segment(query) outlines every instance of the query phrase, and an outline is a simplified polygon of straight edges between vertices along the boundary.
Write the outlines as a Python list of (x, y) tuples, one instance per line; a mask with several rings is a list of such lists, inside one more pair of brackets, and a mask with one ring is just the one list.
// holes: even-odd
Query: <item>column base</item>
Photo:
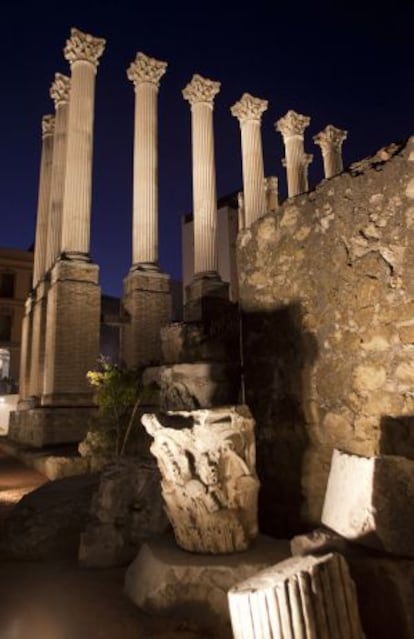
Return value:
[(160, 329), (171, 322), (171, 309), (172, 305), (170, 283), (170, 276), (153, 268), (146, 270), (141, 263), (137, 268), (133, 267), (124, 280), (124, 293), (122, 301), (122, 313), (124, 321), (121, 332), (121, 358), (128, 368), (139, 367), (161, 363), (161, 344)]
[(96, 414), (97, 410), (95, 406), (82, 407), (39, 407), (26, 410), (20, 410), (10, 413), (10, 418), (8, 436), (10, 440), (38, 448), (49, 445), (72, 443), (79, 443), (85, 436), (87, 431), (89, 419)]
[(229, 284), (223, 281), (217, 272), (206, 272), (194, 275), (192, 282), (186, 288), (186, 302), (184, 308), (184, 321), (191, 322), (197, 321), (208, 322), (221, 316), (224, 310), (227, 310), (231, 304), (229, 300)]

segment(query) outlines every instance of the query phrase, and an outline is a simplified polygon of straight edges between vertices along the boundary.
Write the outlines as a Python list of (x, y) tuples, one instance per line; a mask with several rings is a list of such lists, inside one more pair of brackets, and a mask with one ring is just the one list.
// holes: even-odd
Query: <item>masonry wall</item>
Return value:
[(239, 235), (238, 258), (244, 342), (246, 397), (257, 423), (258, 469), (262, 484), (260, 513), (262, 530), (279, 534), (292, 534), (307, 524), (319, 522), (333, 446), (365, 456), (382, 452), (413, 455), (414, 445), (414, 137), (406, 144), (392, 145), (379, 151), (375, 156), (351, 166), (349, 171), (322, 183), (312, 192), (286, 201), (278, 213), (265, 215), (251, 229)]

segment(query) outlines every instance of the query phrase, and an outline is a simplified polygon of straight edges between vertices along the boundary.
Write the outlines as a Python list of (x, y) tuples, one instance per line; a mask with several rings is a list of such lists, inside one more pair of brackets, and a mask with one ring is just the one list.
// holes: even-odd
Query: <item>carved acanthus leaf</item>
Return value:
[(132, 62), (127, 70), (127, 77), (134, 83), (135, 87), (141, 83), (152, 83), (158, 88), (161, 77), (165, 74), (167, 67), (167, 63), (148, 56), (141, 52), (138, 52), (134, 61)]
[(344, 141), (346, 140), (348, 133), (346, 130), (342, 130), (337, 128), (332, 125), (327, 125), (326, 128), (316, 135), (313, 138), (314, 143), (320, 146), (323, 152), (331, 149), (340, 150)]
[(268, 109), (268, 101), (253, 96), (248, 93), (244, 93), (240, 100), (233, 105), (230, 110), (233, 116), (238, 118), (241, 123), (248, 121), (260, 121), (262, 114)]
[(203, 77), (197, 74), (195, 74), (189, 84), (184, 88), (182, 92), (184, 99), (188, 101), (192, 105), (199, 103), (206, 103), (212, 106), (213, 104), (214, 98), (220, 89), (221, 83)]
[(70, 78), (60, 73), (56, 73), (55, 78), (50, 88), (50, 96), (54, 102), (56, 107), (60, 104), (66, 103), (69, 101), (70, 89)]
[(64, 55), (71, 65), (74, 62), (83, 60), (92, 63), (96, 68), (98, 65), (98, 60), (103, 53), (106, 44), (106, 40), (102, 38), (98, 38), (82, 32), (75, 28), (71, 28), (71, 37), (67, 41), (64, 50)]
[(284, 137), (299, 136), (303, 136), (305, 128), (309, 127), (310, 121), (310, 117), (299, 114), (293, 110), (289, 110), (286, 115), (279, 119), (275, 124), (276, 130), (280, 132)]

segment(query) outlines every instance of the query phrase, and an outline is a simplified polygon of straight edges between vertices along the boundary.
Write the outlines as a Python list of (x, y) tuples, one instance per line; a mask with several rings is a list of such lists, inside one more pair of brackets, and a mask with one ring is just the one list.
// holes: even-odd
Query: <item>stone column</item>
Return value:
[(260, 128), (262, 115), (267, 108), (269, 101), (256, 98), (245, 92), (240, 100), (231, 107), (231, 112), (233, 116), (238, 118), (240, 124), (242, 153), (243, 182), (246, 228), (250, 227), (252, 223), (266, 212), (266, 203), (264, 185), (264, 172), (261, 133)]
[(309, 190), (309, 167), (313, 160), (313, 154), (304, 154), (303, 167), (303, 172), (304, 192), (305, 192)]
[(71, 29), (71, 38), (67, 41), (64, 54), (71, 67), (71, 86), (70, 107), (68, 116), (66, 162), (62, 226), (62, 252), (66, 258), (89, 261), (90, 239), (90, 224), (92, 181), (92, 162), (94, 106), (95, 78), (99, 59), (104, 50), (105, 40), (83, 33), (76, 29)]
[[(42, 118), (42, 147), (38, 199), (34, 254), (33, 291), (26, 305), (25, 316), (23, 322), (23, 331), (21, 356), (20, 399), (25, 400), (34, 394), (33, 387), (38, 378), (36, 373), (39, 354), (40, 329), (39, 322), (40, 309), (36, 302), (43, 285), (45, 273), (49, 207), (52, 173), (53, 145), (55, 125), (55, 116), (47, 115)], [(24, 407), (24, 403), (20, 403), (20, 407)], [(32, 405), (32, 400), (28, 403)]]
[(121, 358), (129, 368), (161, 363), (161, 328), (166, 326), (171, 320), (171, 293), (169, 276), (159, 270), (158, 261), (158, 171), (157, 126), (157, 101), (160, 78), (166, 73), (167, 63), (157, 60), (139, 52), (127, 71), (127, 77), (134, 83), (135, 93), (134, 179), (133, 184), (133, 228), (132, 265), (125, 279), (122, 306), (125, 320), (121, 333)]
[(33, 279), (33, 288), (35, 288), (45, 273), (45, 262), (47, 242), (47, 237), (52, 171), (53, 149), (55, 122), (55, 117), (52, 115), (47, 115), (42, 118), (42, 145), (38, 200), (35, 239)]
[(20, 356), (19, 390), (18, 410), (25, 410), (33, 405), (29, 399), (30, 391), (30, 377), (31, 357), (32, 335), (32, 312), (33, 298), (31, 293), (26, 300), (25, 305), (25, 312), (22, 323), (22, 330)]
[(157, 143), (157, 100), (160, 80), (166, 71), (167, 63), (151, 58), (140, 52), (127, 70), (127, 77), (134, 83), (135, 93), (134, 177), (133, 188), (133, 251), (132, 268), (158, 270), (158, 166)]
[(186, 290), (186, 306), (184, 310), (184, 316), (187, 321), (206, 319), (206, 312), (211, 300), (219, 298), (228, 299), (228, 285), (223, 283), (218, 273), (217, 242), (217, 203), (214, 146), (213, 117), (213, 108), (214, 98), (220, 90), (220, 83), (195, 74), (190, 82), (183, 90), (183, 97), (190, 103), (192, 127), (192, 172), (193, 192), (194, 268), (193, 280)]
[(322, 154), (324, 167), (325, 178), (329, 178), (335, 176), (343, 171), (342, 148), (342, 143), (346, 140), (348, 132), (337, 128), (332, 125), (327, 125), (325, 129), (313, 137), (314, 143), (320, 146)]
[(249, 578), (230, 589), (228, 599), (234, 639), (243, 639), (250, 636), (256, 639), (340, 639), (361, 639), (365, 638), (360, 619), (355, 585), (350, 575), (346, 560), (339, 554), (333, 553), (318, 557), (310, 556), (288, 559)]
[(54, 81), (50, 88), (50, 95), (54, 102), (55, 106), (55, 125), (53, 159), (53, 168), (50, 198), (50, 206), (48, 230), (48, 237), (46, 259), (46, 271), (50, 270), (61, 252), (61, 237), (64, 181), (65, 177), (66, 153), (67, 126), (70, 86), (70, 79), (66, 76), (56, 72)]
[(304, 167), (305, 162), (304, 143), (304, 131), (309, 125), (311, 119), (307, 116), (301, 115), (290, 109), (285, 116), (278, 120), (275, 124), (275, 129), (282, 134), (286, 152), (285, 164), (287, 172), (288, 193), (288, 197), (293, 197), (307, 190)]
[(192, 168), (193, 190), (194, 242), (194, 274), (217, 274), (217, 249), (216, 245), (217, 207), (213, 122), (213, 105), (214, 99), (220, 88), (220, 83), (202, 77), (196, 74), (183, 91), (183, 97), (191, 104), (192, 126)]
[[(91, 391), (86, 378), (86, 372), (95, 366), (99, 350), (100, 310), (100, 290), (98, 284), (98, 266), (90, 262), (89, 252), (91, 200), (92, 184), (91, 180), (92, 160), (95, 76), (99, 58), (103, 52), (105, 41), (73, 29), (63, 53), (71, 65), (70, 101), (67, 124), (66, 164), (63, 169), (64, 177), (61, 254), (51, 271), (47, 308), (46, 351), (42, 402), (42, 406), (65, 407), (91, 406)], [(63, 435), (67, 441), (79, 439), (79, 424), (73, 425)], [(53, 441), (58, 441), (58, 434), (52, 433)], [(58, 188), (55, 202), (59, 210)]]
[(274, 176), (268, 176), (264, 181), (265, 186), (266, 202), (266, 210), (269, 212), (273, 212), (277, 211), (279, 207), (278, 184), (278, 178)]

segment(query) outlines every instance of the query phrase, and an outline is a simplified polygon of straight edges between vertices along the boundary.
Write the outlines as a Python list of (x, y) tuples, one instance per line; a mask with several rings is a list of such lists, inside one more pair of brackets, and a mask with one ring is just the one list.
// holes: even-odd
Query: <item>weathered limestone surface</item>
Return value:
[[(162, 492), (168, 517), (173, 527), (177, 544), (184, 549), (195, 552), (219, 554), (246, 550), (257, 535), (257, 496), (259, 483), (255, 470), (255, 455), (254, 422), (246, 406), (237, 406), (170, 414), (178, 420), (169, 427), (164, 427), (155, 414), (144, 414), (141, 420), (146, 430), (155, 439), (150, 450), (156, 458), (162, 477)], [(180, 418), (188, 420), (184, 428)]]
[(350, 577), (348, 567), (343, 557), (338, 554), (330, 554), (320, 557), (309, 557), (288, 559), (251, 577), (232, 588), (228, 594), (229, 603), (234, 639), (243, 639), (247, 637), (257, 639), (365, 639), (361, 626), (354, 583)]
[(107, 466), (101, 473), (98, 487), (93, 497), (87, 526), (80, 539), (79, 560), (83, 566), (106, 566), (123, 564), (133, 559), (142, 543), (153, 536), (164, 533), (169, 526), (167, 518), (163, 510), (163, 503), (161, 495), (159, 471), (153, 459), (133, 458), (121, 458)]
[(412, 417), (414, 413), (414, 332), (414, 262), (412, 248), (414, 236), (414, 137), (407, 142), (383, 148), (374, 156), (351, 166), (349, 170), (320, 184), (313, 192), (285, 202), (276, 215), (268, 214), (239, 236), (238, 259), (245, 342), (246, 400), (257, 422), (258, 467), (262, 485), (262, 530), (283, 536), (280, 522), (290, 525), (290, 535), (300, 531), (299, 512), (309, 522), (319, 523), (333, 447), (369, 457), (383, 452), (404, 455), (413, 450)]
[(287, 558), (289, 554), (288, 543), (284, 540), (276, 540), (260, 535), (250, 549), (245, 552), (218, 556), (206, 556), (186, 552), (177, 547), (172, 537), (163, 537), (145, 543), (126, 573), (125, 592), (134, 603), (148, 613), (159, 615), (173, 615), (181, 619), (201, 621), (212, 629), (229, 622), (229, 613), (227, 601), (227, 591), (238, 582), (251, 576), (259, 571)]
[(414, 557), (414, 461), (397, 456), (361, 457), (334, 450), (322, 514), (322, 523), (349, 540), (400, 556)]

